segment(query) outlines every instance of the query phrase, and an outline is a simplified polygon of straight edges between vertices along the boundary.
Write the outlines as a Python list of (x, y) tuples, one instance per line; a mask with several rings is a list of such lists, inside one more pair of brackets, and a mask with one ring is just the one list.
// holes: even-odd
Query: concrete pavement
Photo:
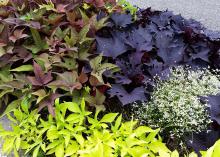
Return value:
[(192, 18), (200, 22), (207, 28), (212, 30), (216, 30), (220, 31), (220, 0), (126, 0), (128, 1), (132, 4), (139, 6), (137, 7), (143, 8), (152, 7), (152, 9), (161, 10), (165, 10), (167, 9), (174, 12), (174, 14), (180, 14), (185, 18), (190, 19), (188, 18)]

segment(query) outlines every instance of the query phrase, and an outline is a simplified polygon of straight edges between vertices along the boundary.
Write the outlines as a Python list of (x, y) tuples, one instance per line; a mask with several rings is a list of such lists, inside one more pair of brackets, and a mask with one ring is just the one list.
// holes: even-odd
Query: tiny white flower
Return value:
[(178, 67), (171, 70), (171, 74), (168, 80), (164, 81), (157, 80), (157, 84), (155, 85), (155, 89), (151, 97), (151, 101), (147, 103), (142, 102), (141, 105), (136, 103), (132, 106), (135, 108), (134, 112), (138, 119), (142, 120), (152, 127), (160, 127), (162, 131), (170, 133), (170, 136), (175, 136), (181, 138), (185, 133), (198, 132), (206, 129), (208, 125), (211, 121), (207, 110), (208, 104), (206, 103), (201, 103), (198, 96), (214, 95), (220, 92), (220, 76), (216, 74), (219, 70), (211, 72), (207, 69), (199, 69), (195, 71), (188, 68)]

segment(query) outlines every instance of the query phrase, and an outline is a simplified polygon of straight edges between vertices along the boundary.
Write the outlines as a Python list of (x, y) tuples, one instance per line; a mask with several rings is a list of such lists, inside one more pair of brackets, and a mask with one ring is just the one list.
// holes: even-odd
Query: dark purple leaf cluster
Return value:
[(215, 95), (217, 96), (210, 96), (207, 98), (210, 105), (210, 111), (211, 119), (215, 121), (220, 125), (220, 95)]
[(121, 14), (119, 17), (117, 13), (112, 14), (111, 17), (110, 24), (96, 33), (97, 51), (107, 57), (113, 59), (114, 63), (120, 67), (121, 71), (112, 76), (111, 75), (113, 85), (109, 93), (111, 97), (117, 96), (123, 105), (139, 100), (146, 100), (149, 90), (147, 86), (153, 84), (152, 79), (155, 75), (158, 75), (165, 79), (168, 73), (170, 67), (180, 65), (187, 65), (203, 67), (210, 66), (213, 68), (219, 68), (220, 66), (219, 58), (220, 48), (219, 36), (206, 30), (200, 23), (193, 20), (187, 20), (179, 15), (175, 15), (169, 11), (162, 12), (152, 11), (149, 9), (138, 11), (137, 20), (133, 23), (130, 14)]

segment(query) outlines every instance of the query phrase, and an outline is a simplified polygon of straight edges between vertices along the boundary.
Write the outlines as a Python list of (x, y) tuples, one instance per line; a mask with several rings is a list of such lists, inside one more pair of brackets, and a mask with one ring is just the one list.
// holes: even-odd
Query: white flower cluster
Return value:
[(159, 127), (162, 131), (170, 136), (181, 138), (184, 135), (188, 133), (197, 132), (207, 129), (207, 125), (211, 122), (207, 109), (207, 104), (201, 102), (198, 96), (214, 95), (220, 92), (220, 84), (219, 75), (213, 73), (206, 69), (202, 69), (192, 70), (189, 68), (178, 67), (171, 70), (171, 73), (167, 81), (162, 81), (158, 80), (157, 84), (153, 93), (152, 94), (151, 101), (147, 103), (137, 104), (138, 103), (133, 104), (134, 109), (134, 113), (137, 118), (146, 122), (149, 126), (154, 127)]

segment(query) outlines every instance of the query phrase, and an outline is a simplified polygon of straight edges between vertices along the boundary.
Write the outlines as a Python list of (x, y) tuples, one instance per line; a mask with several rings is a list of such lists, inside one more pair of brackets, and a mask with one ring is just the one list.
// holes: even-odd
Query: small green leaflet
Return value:
[(31, 65), (23, 65), (21, 66), (20, 66), (16, 68), (10, 70), (10, 71), (17, 72), (22, 72), (29, 71), (33, 71), (33, 66)]
[(38, 31), (38, 30), (31, 28), (30, 28), (34, 42), (34, 45), (26, 45), (25, 47), (30, 50), (31, 50), (33, 54), (36, 54), (41, 51), (49, 48), (49, 47), (45, 40), (42, 40), (39, 32)]

